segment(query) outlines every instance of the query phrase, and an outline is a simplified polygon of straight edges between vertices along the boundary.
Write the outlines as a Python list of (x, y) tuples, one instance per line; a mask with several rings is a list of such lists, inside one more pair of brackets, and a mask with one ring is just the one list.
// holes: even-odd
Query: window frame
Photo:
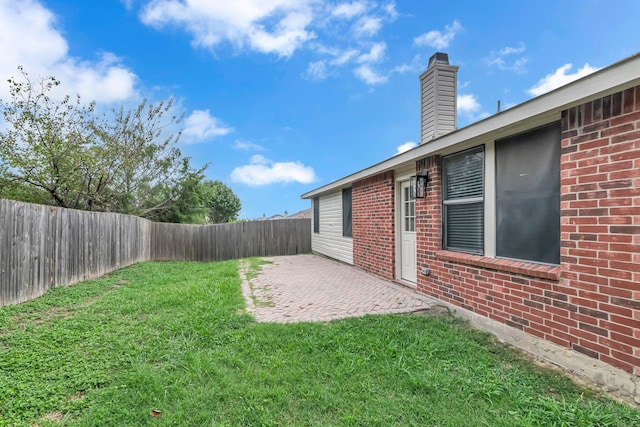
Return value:
[(352, 238), (352, 187), (342, 189), (342, 236), (345, 237)]
[[(495, 257), (539, 264), (554, 265), (560, 265), (560, 246), (561, 238), (560, 231), (561, 217), (560, 206), (561, 184), (561, 129), (560, 122), (553, 122), (545, 125), (529, 129), (494, 141), (495, 159), (494, 175), (495, 179), (494, 211), (495, 217)], [(549, 216), (543, 218), (540, 229), (530, 234), (547, 236), (551, 232), (555, 233), (552, 237), (558, 239), (551, 244), (549, 239), (542, 239), (536, 240), (534, 245), (549, 244), (543, 248), (533, 252), (520, 249), (524, 245), (518, 245), (514, 252), (509, 253), (510, 248), (506, 246), (505, 239), (500, 239), (506, 232), (509, 236), (509, 240), (527, 241), (525, 231), (518, 227), (520, 234), (516, 231), (505, 231), (509, 226), (500, 223), (500, 218), (504, 218), (504, 211), (509, 203), (521, 202), (515, 209), (530, 201), (532, 197), (517, 197), (513, 200), (509, 200), (500, 194), (502, 182), (507, 178), (500, 178), (502, 173), (498, 162), (508, 160), (505, 154), (500, 154), (501, 150), (507, 151), (517, 149), (521, 144), (525, 144), (528, 148), (535, 143), (537, 151), (544, 152), (544, 144), (554, 144), (553, 152), (547, 153), (547, 156), (554, 155), (555, 170), (547, 171), (546, 176), (551, 172), (556, 174), (552, 190), (557, 192), (542, 198), (548, 199), (544, 206), (548, 207), (548, 203), (552, 198), (557, 198), (557, 218), (553, 218), (554, 224), (550, 223)], [(536, 193), (550, 191), (545, 187), (542, 191), (537, 186)], [(547, 251), (555, 251), (553, 261)], [(542, 166), (549, 166), (550, 162), (545, 162)], [(557, 137), (557, 139), (543, 140), (551, 137)], [(526, 153), (518, 155), (529, 157)], [(554, 230), (549, 229), (553, 225)], [(531, 194), (531, 187), (528, 192)]]
[(318, 196), (313, 198), (313, 232), (317, 234), (318, 233), (320, 233), (320, 226), (319, 221), (320, 223), (319, 212), (320, 199)]
[[(484, 255), (485, 251), (485, 195), (486, 191), (485, 187), (487, 170), (486, 165), (485, 146), (482, 144), (441, 157), (442, 183), (442, 249), (456, 252), (467, 253), (477, 255)], [(480, 185), (482, 196), (468, 197), (448, 198), (447, 189), (448, 184), (447, 177), (447, 168), (452, 160), (459, 157), (462, 158), (467, 155), (477, 153), (482, 153), (482, 158), (480, 176), (481, 176)], [(448, 219), (449, 206), (479, 205), (481, 217), (478, 224), (481, 244), (476, 248), (471, 248), (449, 244), (449, 235), (450, 225)]]
[(416, 233), (416, 199), (410, 183), (408, 187), (400, 187), (404, 190), (400, 196), (400, 203), (402, 203), (401, 212), (401, 223), (402, 231), (405, 232)]

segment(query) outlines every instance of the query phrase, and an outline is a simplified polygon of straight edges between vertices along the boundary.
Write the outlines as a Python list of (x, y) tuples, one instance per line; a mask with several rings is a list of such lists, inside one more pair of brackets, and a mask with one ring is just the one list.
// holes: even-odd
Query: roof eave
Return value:
[(385, 160), (301, 195), (301, 199), (307, 199), (350, 186), (353, 182), (397, 168), (402, 165), (462, 144), (470, 140), (476, 139), (522, 122), (560, 113), (561, 111), (584, 103), (602, 96), (607, 93), (614, 93), (625, 87), (632, 87), (640, 84), (640, 52), (591, 74), (554, 90), (524, 102), (518, 105), (414, 148), (408, 151)]

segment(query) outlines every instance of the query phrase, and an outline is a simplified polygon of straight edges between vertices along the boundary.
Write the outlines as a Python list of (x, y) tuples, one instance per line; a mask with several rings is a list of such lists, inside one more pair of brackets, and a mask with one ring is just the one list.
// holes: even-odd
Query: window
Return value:
[(480, 146), (469, 150), (444, 157), (442, 161), (443, 173), (443, 249), (478, 254), (484, 254), (484, 147)]
[(313, 197), (313, 229), (314, 233), (319, 233), (319, 197), (315, 197), (314, 199)]
[(403, 206), (403, 230), (409, 232), (415, 232), (415, 198), (412, 190), (411, 185), (403, 188), (403, 196), (402, 200)]
[(344, 237), (352, 237), (352, 188), (342, 189), (342, 228)]
[(559, 124), (554, 124), (519, 135), (505, 139), (496, 142), (496, 256), (553, 264), (560, 264), (560, 142), (561, 132)]

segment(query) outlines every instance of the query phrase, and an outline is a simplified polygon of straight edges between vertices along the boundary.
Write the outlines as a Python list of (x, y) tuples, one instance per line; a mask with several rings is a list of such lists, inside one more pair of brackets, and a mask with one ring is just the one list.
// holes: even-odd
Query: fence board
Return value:
[(179, 260), (209, 261), (235, 259), (258, 256), (292, 255), (311, 252), (310, 219), (289, 219), (285, 220), (238, 222), (229, 224), (201, 225), (190, 225), (159, 223), (152, 223), (151, 259), (160, 261)]
[(294, 219), (244, 222), (210, 225), (195, 225), (156, 223), (137, 217), (113, 213), (86, 212), (0, 199), (0, 306), (27, 301), (38, 297), (53, 287), (70, 285), (80, 281), (95, 278), (140, 261), (154, 260), (163, 261), (181, 260), (194, 261), (214, 261), (259, 256), (292, 255), (311, 252), (311, 219)]
[[(0, 305), (19, 303), (38, 297), (52, 287), (72, 284), (84, 280), (98, 277), (116, 269), (141, 261), (149, 259), (149, 221), (135, 217), (111, 213), (85, 212), (5, 200), (0, 200)], [(127, 235), (126, 240), (115, 236)]]

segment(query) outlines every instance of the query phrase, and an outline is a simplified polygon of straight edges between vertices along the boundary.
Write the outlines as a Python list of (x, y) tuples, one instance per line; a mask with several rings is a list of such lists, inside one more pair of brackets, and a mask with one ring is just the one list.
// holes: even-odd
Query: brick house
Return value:
[[(555, 90), (466, 127), (456, 130), (456, 81), (458, 68), (448, 64), (448, 55), (437, 53), (431, 57), (427, 71), (421, 76), (421, 142), (418, 147), (302, 195), (313, 202), (312, 251), (340, 260), (438, 299), (475, 324), (524, 349), (589, 378), (640, 403), (640, 54), (633, 56)], [(417, 175), (429, 175), (424, 198), (415, 187)]]

